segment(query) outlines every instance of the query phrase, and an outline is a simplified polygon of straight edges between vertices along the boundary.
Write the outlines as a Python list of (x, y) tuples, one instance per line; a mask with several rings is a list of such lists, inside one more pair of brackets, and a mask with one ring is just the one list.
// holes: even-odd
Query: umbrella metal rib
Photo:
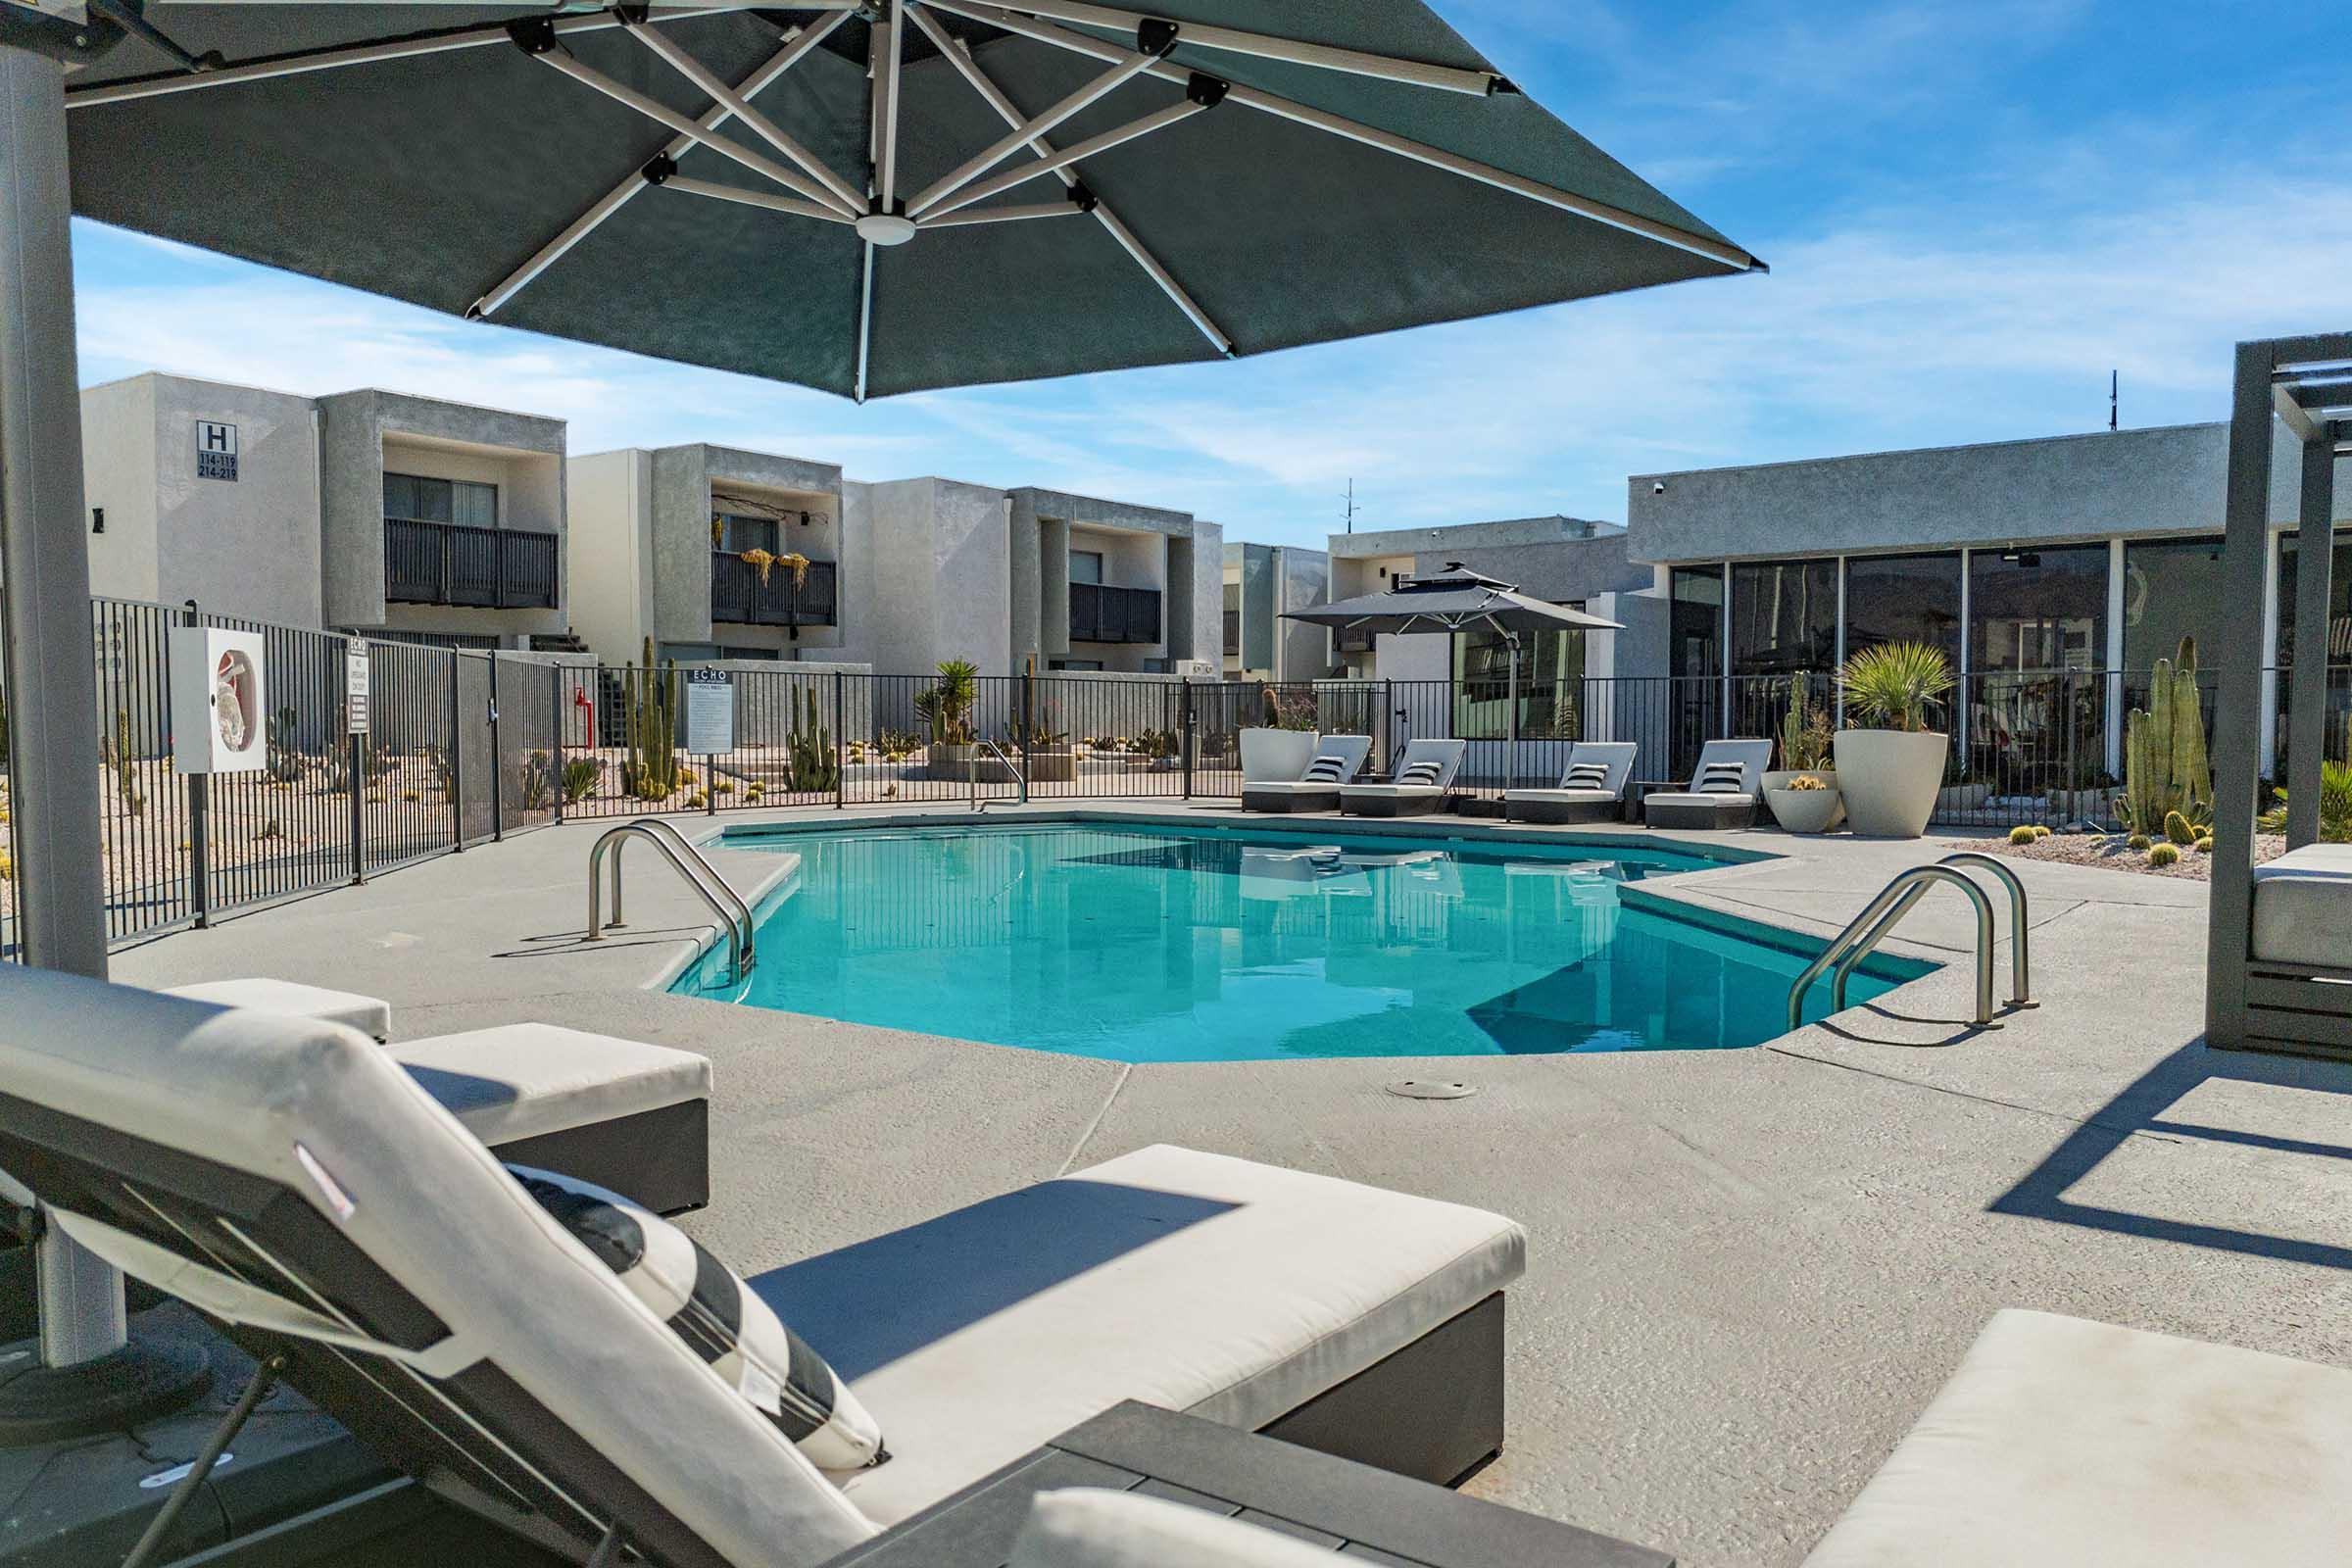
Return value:
[[(643, 172), (632, 172), (584, 212), (538, 252), (479, 299), (467, 312), (468, 318), (483, 318), (495, 312), (649, 184)], [(841, 10), (818, 21), (787, 39), (785, 46), (734, 86), (735, 95), (747, 100), (770, 84), (816, 48), (850, 14)], [(719, 102), (695, 122), (705, 129), (714, 129), (733, 117), (733, 110)], [(695, 144), (694, 138), (681, 134), (669, 143), (657, 161), (674, 160)]]
[[(1235, 351), (1231, 340), (1114, 213), (1089, 193), (1085, 209), (1221, 355), (1230, 357)], [(1008, 125), (1020, 125), (1025, 118), (999, 86), (932, 18), (924, 5), (916, 5), (906, 14), (943, 56)], [(1054, 156), (1054, 144), (1043, 135), (1032, 135), (1025, 144), (1042, 159)], [(1064, 167), (1054, 172), (1066, 187), (1081, 189), (1077, 177)]]
[(1006, 135), (929, 185), (908, 204), (908, 216), (920, 220), (927, 209), (990, 170), (1037, 136), (1042, 136), (1151, 66), (1156, 56), (1132, 52), (1126, 58), (1032, 119), (1013, 127)]
[(802, 144), (769, 120), (708, 68), (664, 34), (641, 22), (625, 24), (630, 34), (669, 65), (830, 191), (841, 211), (853, 218), (861, 213), (863, 204), (856, 189)]

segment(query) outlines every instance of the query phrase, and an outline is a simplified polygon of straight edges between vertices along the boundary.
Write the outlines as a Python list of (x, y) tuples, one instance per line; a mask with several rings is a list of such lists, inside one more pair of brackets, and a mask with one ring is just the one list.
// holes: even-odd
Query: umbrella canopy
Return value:
[(60, 36), (49, 17), (0, 6), (0, 37), (68, 59), (73, 206), (80, 215), (447, 312), (859, 397), (1250, 354), (1761, 267), (1757, 261), (1523, 95), (1420, 0), (1164, 0), (1149, 15), (1068, 0), (830, 0), (816, 5), (574, 8), (471, 3), (243, 5), (85, 0), (88, 24)]
[(1339, 629), (1357, 629), (1390, 634), (1457, 631), (1488, 623), (1507, 633), (1578, 629), (1623, 629), (1622, 625), (1570, 607), (1552, 604), (1518, 593), (1515, 587), (1448, 564), (1443, 576), (1402, 580), (1390, 590), (1285, 613), (1284, 617)]

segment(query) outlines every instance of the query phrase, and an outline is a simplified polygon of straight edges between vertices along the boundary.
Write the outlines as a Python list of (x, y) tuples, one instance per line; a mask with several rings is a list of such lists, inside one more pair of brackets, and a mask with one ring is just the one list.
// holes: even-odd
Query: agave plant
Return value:
[(950, 660), (936, 665), (937, 683), (916, 695), (912, 706), (930, 728), (935, 745), (973, 744), (974, 735), (969, 717), (978, 700), (978, 667), (966, 660)]
[(1866, 648), (1849, 657), (1838, 677), (1849, 710), (1864, 724), (1909, 732), (1927, 730), (1929, 709), (1939, 704), (1955, 683), (1948, 660), (1939, 650), (1915, 642), (1896, 642)]
[[(2320, 800), (2321, 838), (2325, 843), (2352, 842), (2352, 762), (2323, 761)], [(2286, 790), (2278, 789), (2278, 805), (2259, 819), (2259, 826), (2264, 832), (2284, 833), (2287, 820)]]

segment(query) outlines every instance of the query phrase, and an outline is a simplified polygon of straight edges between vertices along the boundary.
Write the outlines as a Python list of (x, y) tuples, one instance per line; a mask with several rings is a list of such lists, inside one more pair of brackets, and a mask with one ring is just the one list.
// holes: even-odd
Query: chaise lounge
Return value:
[(1544, 824), (1594, 823), (1616, 820), (1622, 808), (1623, 794), (1634, 765), (1639, 745), (1632, 742), (1578, 742), (1572, 749), (1557, 787), (1505, 790), (1503, 798), (1506, 817), (1513, 821)]
[(1440, 810), (1463, 760), (1466, 743), (1458, 739), (1427, 739), (1408, 742), (1389, 782), (1348, 785), (1339, 792), (1340, 808), (1348, 814), (1375, 817), (1388, 817), (1426, 814)]
[(2148, 1568), (2340, 1564), (2352, 1540), (2352, 1370), (2043, 1312), (2010, 1309), (1997, 1312), (1917, 1423), (1803, 1564), (1806, 1568), (2066, 1568), (2104, 1563)]
[(2246, 1031), (2250, 1039), (2285, 1050), (2352, 1049), (2352, 845), (2321, 843), (2299, 848), (2253, 869), (2253, 907), (2246, 1004)]
[[(717, 1348), (688, 1342), (606, 1251), (615, 1233), (567, 1230), (533, 1176), (527, 1188), (386, 1053), (343, 1026), (207, 1005), (39, 970), (13, 978), (0, 1024), (0, 1166), (31, 1188), (59, 1228), (128, 1272), (229, 1325), (250, 1348), (286, 1356), (284, 1376), (440, 1499), (575, 1560), (619, 1542), (665, 1568), (806, 1568), (866, 1542), (1123, 1401), (1138, 1400), (1429, 1481), (1452, 1481), (1501, 1444), (1501, 1292), (1524, 1268), (1524, 1233), (1511, 1221), (1474, 1209), (1172, 1147), (1151, 1148), (725, 1288), (740, 1323), (769, 1308), (832, 1364), (823, 1386), (870, 1412), (888, 1462), (822, 1472)], [(643, 1238), (661, 1223), (636, 1210), (627, 1228)]]
[(1773, 743), (1768, 740), (1709, 740), (1702, 749), (1687, 791), (1649, 794), (1642, 801), (1644, 824), (1654, 828), (1683, 831), (1719, 831), (1745, 828), (1754, 823), (1762, 773), (1771, 759)]
[(1362, 769), (1372, 742), (1368, 735), (1328, 735), (1321, 738), (1316, 751), (1298, 780), (1263, 781), (1245, 785), (1242, 798), (1243, 810), (1281, 813), (1338, 810), (1342, 787), (1351, 782)]

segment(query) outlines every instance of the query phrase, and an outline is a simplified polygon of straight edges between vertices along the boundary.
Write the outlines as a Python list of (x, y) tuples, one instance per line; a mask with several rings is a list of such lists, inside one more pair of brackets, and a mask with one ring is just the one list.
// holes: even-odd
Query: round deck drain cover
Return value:
[(1384, 1086), (1387, 1093), (1403, 1098), (1426, 1100), (1456, 1100), (1474, 1095), (1477, 1091), (1474, 1086), (1462, 1081), (1421, 1080), (1406, 1079), (1390, 1083)]

